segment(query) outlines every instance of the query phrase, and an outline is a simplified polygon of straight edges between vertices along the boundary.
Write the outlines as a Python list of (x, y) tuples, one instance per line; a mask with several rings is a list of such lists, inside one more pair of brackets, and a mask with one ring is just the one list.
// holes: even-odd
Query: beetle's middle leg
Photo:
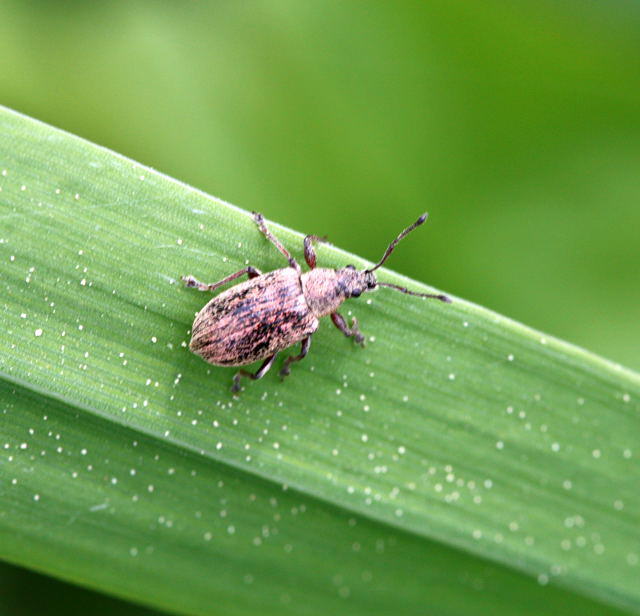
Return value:
[(304, 239), (303, 245), (304, 247), (304, 253), (305, 259), (309, 267), (313, 270), (316, 266), (316, 256), (315, 251), (313, 247), (313, 242), (326, 242), (328, 238), (314, 235), (307, 235)]
[(233, 393), (237, 393), (241, 388), (240, 382), (242, 377), (251, 378), (249, 379), (256, 380), (261, 379), (269, 370), (276, 357), (277, 353), (267, 358), (266, 358), (258, 370), (254, 374), (244, 369), (239, 370), (233, 377), (233, 384), (231, 389)]
[(268, 230), (263, 215), (257, 212), (253, 212), (253, 217), (260, 230), (265, 236), (278, 250), (288, 261), (290, 266), (296, 270), (299, 274), (301, 271), (300, 266), (278, 239)]
[(309, 336), (303, 339), (301, 345), (301, 349), (299, 354), (294, 356), (289, 356), (286, 358), (282, 368), (279, 374), (282, 378), (290, 374), (290, 364), (302, 360), (307, 354), (309, 350), (311, 342), (311, 334)]
[(353, 337), (356, 343), (364, 347), (365, 339), (364, 335), (359, 331), (357, 319), (353, 316), (351, 328), (348, 326), (344, 318), (337, 312), (331, 313), (331, 318), (335, 326), (347, 337)]
[(212, 291), (229, 282), (245, 274), (247, 274), (250, 279), (260, 276), (261, 272), (251, 266), (245, 268), (234, 273), (215, 283), (202, 283), (190, 275), (181, 277), (186, 286), (196, 288), (201, 291)]

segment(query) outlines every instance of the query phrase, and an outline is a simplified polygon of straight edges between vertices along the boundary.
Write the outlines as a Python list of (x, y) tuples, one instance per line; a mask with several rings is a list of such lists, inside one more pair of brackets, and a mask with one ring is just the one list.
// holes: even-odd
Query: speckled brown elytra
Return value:
[(267, 373), (279, 352), (301, 341), (300, 352), (285, 359), (280, 375), (285, 378), (290, 372), (290, 365), (303, 359), (308, 353), (312, 335), (318, 327), (320, 317), (330, 315), (335, 326), (346, 336), (363, 346), (365, 338), (359, 330), (357, 321), (354, 317), (350, 327), (337, 310), (345, 299), (359, 296), (380, 286), (389, 287), (407, 294), (450, 302), (446, 295), (417, 293), (394, 284), (378, 282), (374, 273), (387, 259), (401, 239), (427, 220), (426, 213), (397, 236), (388, 247), (380, 261), (373, 268), (358, 271), (352, 264), (340, 269), (316, 268), (316, 257), (313, 244), (325, 239), (314, 235), (307, 235), (303, 241), (305, 261), (312, 270), (303, 274), (300, 266), (275, 236), (269, 231), (261, 214), (254, 212), (253, 217), (262, 233), (288, 261), (289, 267), (263, 274), (250, 265), (215, 283), (205, 284), (190, 276), (181, 277), (186, 285), (204, 291), (211, 291), (246, 274), (249, 280), (235, 286), (215, 297), (195, 316), (189, 348), (209, 363), (221, 366), (243, 366), (259, 360), (265, 360), (255, 373), (242, 369), (234, 375), (232, 391), (239, 392), (241, 378), (260, 379)]

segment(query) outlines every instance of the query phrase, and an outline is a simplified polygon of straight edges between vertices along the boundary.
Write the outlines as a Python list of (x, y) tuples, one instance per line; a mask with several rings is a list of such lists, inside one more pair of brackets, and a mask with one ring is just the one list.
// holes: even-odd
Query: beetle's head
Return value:
[(339, 283), (341, 293), (345, 299), (358, 297), (363, 293), (375, 289), (378, 284), (374, 273), (363, 270), (357, 270), (354, 265), (347, 265), (346, 267), (336, 270), (337, 276)]
[(353, 297), (360, 297), (364, 292), (375, 288), (376, 284), (376, 280), (374, 274), (367, 274), (363, 271), (357, 270), (354, 265), (348, 265), (335, 270), (338, 288), (338, 292), (344, 300)]
[(417, 221), (401, 232), (389, 245), (380, 261), (373, 267), (362, 271), (358, 271), (351, 265), (346, 267), (343, 271), (351, 269), (357, 278), (349, 296), (352, 297), (358, 297), (362, 292), (372, 290), (380, 286), (392, 288), (406, 294), (429, 298), (437, 299), (444, 302), (450, 303), (451, 299), (447, 296), (442, 294), (428, 294), (413, 292), (403, 287), (389, 283), (378, 282), (374, 273), (378, 268), (382, 266), (400, 241), (413, 230), (424, 223), (428, 219), (426, 213), (419, 217)]

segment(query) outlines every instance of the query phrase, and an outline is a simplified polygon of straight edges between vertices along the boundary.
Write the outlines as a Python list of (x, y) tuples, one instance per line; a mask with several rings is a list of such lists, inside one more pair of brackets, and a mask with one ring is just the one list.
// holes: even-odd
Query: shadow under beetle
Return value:
[(215, 283), (208, 284), (200, 282), (191, 276), (181, 277), (186, 285), (204, 291), (211, 291), (246, 274), (250, 279), (233, 287), (210, 300), (196, 316), (193, 324), (190, 349), (209, 363), (222, 366), (243, 366), (259, 360), (265, 360), (255, 373), (242, 369), (233, 376), (232, 392), (239, 392), (242, 377), (258, 380), (267, 373), (279, 352), (301, 341), (300, 353), (287, 357), (280, 372), (281, 378), (290, 374), (290, 365), (303, 359), (309, 351), (312, 335), (318, 327), (320, 317), (330, 315), (335, 326), (346, 336), (363, 346), (365, 340), (354, 317), (350, 327), (337, 310), (345, 299), (359, 296), (380, 286), (389, 287), (407, 294), (450, 302), (446, 295), (417, 293), (394, 284), (378, 282), (374, 273), (387, 259), (401, 239), (427, 220), (426, 212), (393, 240), (378, 263), (373, 268), (358, 271), (352, 264), (340, 269), (316, 268), (316, 257), (313, 245), (326, 240), (315, 235), (307, 235), (304, 240), (304, 257), (311, 271), (303, 273), (300, 266), (278, 239), (269, 231), (261, 214), (254, 212), (253, 217), (262, 233), (288, 261), (289, 267), (263, 274), (250, 265)]

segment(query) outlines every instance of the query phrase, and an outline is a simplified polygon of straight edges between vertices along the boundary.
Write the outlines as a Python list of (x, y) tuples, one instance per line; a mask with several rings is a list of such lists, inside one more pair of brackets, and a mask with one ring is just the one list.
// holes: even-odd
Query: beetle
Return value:
[(234, 393), (240, 390), (242, 377), (256, 380), (262, 378), (269, 370), (279, 352), (301, 341), (300, 353), (286, 357), (280, 373), (281, 378), (290, 375), (290, 365), (301, 360), (308, 354), (313, 333), (318, 329), (320, 317), (329, 315), (337, 329), (363, 347), (365, 340), (354, 317), (350, 327), (337, 309), (346, 299), (355, 298), (378, 287), (388, 287), (409, 295), (437, 299), (444, 302), (451, 302), (447, 295), (418, 293), (391, 283), (378, 282), (374, 273), (387, 259), (401, 240), (408, 234), (427, 220), (426, 212), (405, 229), (390, 243), (380, 261), (371, 268), (359, 271), (352, 265), (337, 269), (317, 268), (314, 244), (327, 239), (314, 235), (307, 235), (303, 240), (304, 257), (311, 271), (303, 273), (300, 266), (278, 239), (267, 228), (264, 218), (260, 213), (253, 212), (253, 217), (260, 231), (288, 261), (288, 267), (263, 274), (253, 266), (248, 266), (214, 283), (202, 283), (190, 275), (181, 277), (185, 285), (203, 291), (212, 291), (246, 274), (249, 280), (236, 285), (210, 300), (195, 317), (189, 349), (209, 363), (220, 366), (244, 366), (260, 360), (264, 361), (254, 374), (242, 368), (234, 375), (232, 389)]

